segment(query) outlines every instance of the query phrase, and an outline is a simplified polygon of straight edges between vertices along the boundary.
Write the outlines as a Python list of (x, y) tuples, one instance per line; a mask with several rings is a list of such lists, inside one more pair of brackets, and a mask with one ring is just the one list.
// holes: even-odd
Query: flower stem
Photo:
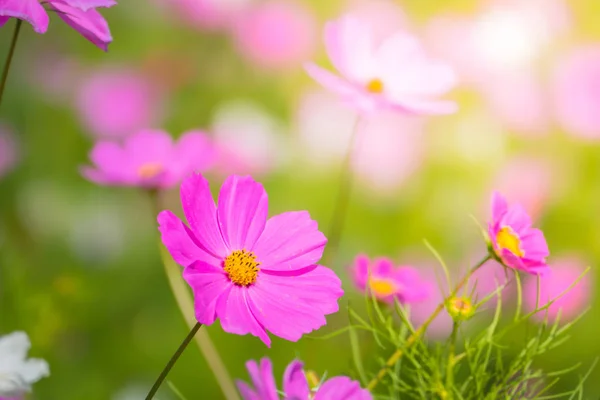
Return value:
[[(162, 261), (171, 290), (187, 325), (191, 329), (196, 322), (194, 314), (193, 300), (185, 283), (182, 278), (181, 269), (173, 260), (168, 251), (160, 241), (158, 244)], [(205, 329), (199, 331), (194, 338), (200, 350), (212, 371), (215, 376), (216, 380), (222, 391), (226, 400), (240, 400), (236, 387), (210, 337), (208, 331)], [(155, 191), (149, 191), (152, 204), (152, 208), (155, 215), (159, 213), (161, 209), (159, 202), (159, 192)]]
[(457, 337), (457, 333), (459, 325), (455, 320), (453, 326), (452, 332), (450, 338), (448, 356), (448, 360), (446, 374), (446, 383), (447, 399), (450, 400), (454, 398), (454, 394), (453, 390), (454, 386), (454, 374), (455, 354), (455, 350)]
[(384, 376), (389, 368), (393, 367), (404, 354), (404, 352), (414, 344), (425, 332), (428, 327), (445, 307), (445, 302), (456, 295), (461, 288), (468, 282), (469, 277), (483, 265), (493, 257), (488, 254), (468, 272), (444, 301), (439, 304), (430, 316), (406, 341), (403, 347), (396, 350), (394, 354), (388, 359), (383, 368), (380, 369), (375, 378), (373, 378), (367, 387), (370, 390), (374, 389)]
[(361, 118), (358, 117), (352, 131), (351, 137), (342, 167), (340, 179), (340, 183), (330, 225), (330, 232), (328, 238), (328, 243), (329, 257), (326, 264), (334, 263), (340, 243), (345, 221), (353, 184), (353, 168), (351, 163), (360, 129), (361, 122)]
[(12, 38), (10, 47), (9, 52), (7, 58), (5, 62), (4, 68), (0, 83), (0, 104), (1, 104), (7, 80), (8, 75), (13, 57), (15, 50), (17, 41), (20, 31), (22, 23), (22, 19), (16, 19), (16, 23)]
[(177, 350), (173, 355), (157, 379), (146, 397), (146, 400), (152, 399), (160, 387), (162, 383), (176, 362), (188, 345), (192, 340), (197, 332), (201, 328), (202, 324), (196, 323)]

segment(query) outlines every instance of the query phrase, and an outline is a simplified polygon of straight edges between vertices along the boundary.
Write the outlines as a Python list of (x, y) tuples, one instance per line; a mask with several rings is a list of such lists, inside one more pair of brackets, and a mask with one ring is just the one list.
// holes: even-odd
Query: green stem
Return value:
[(160, 387), (162, 383), (176, 362), (188, 345), (192, 340), (197, 332), (201, 327), (203, 325), (197, 322), (181, 344), (177, 350), (173, 355), (157, 379), (146, 397), (146, 400), (152, 399)]
[(382, 369), (380, 369), (375, 378), (373, 378), (367, 387), (369, 390), (373, 390), (385, 375), (388, 369), (396, 364), (404, 354), (406, 350), (412, 346), (425, 332), (428, 327), (441, 312), (445, 308), (445, 304), (447, 300), (455, 296), (460, 289), (468, 282), (469, 277), (483, 265), (493, 257), (489, 254), (488, 254), (470, 270), (456, 286), (447, 298), (439, 304), (430, 316), (406, 341), (403, 347), (397, 349), (387, 361)]
[(16, 23), (12, 38), (10, 47), (8, 55), (5, 64), (2, 76), (0, 83), (0, 104), (1, 104), (10, 68), (15, 50), (22, 23), (22, 19), (16, 19)]
[(454, 376), (455, 352), (456, 342), (457, 338), (458, 324), (456, 321), (453, 324), (453, 329), (450, 338), (449, 347), (447, 368), (446, 375), (446, 390), (448, 395), (446, 398), (450, 400), (453, 398)]
[(340, 184), (330, 224), (330, 232), (328, 236), (328, 244), (327, 248), (329, 253), (327, 260), (327, 264), (334, 263), (340, 243), (345, 221), (353, 184), (353, 170), (351, 161), (359, 132), (359, 127), (361, 123), (360, 117), (358, 117), (353, 130), (344, 161), (343, 161), (340, 179)]

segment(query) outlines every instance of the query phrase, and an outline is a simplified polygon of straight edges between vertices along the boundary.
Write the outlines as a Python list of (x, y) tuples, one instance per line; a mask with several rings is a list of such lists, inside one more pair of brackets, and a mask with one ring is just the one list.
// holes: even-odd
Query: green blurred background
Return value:
[[(315, 163), (316, 154), (302, 146), (302, 129), (298, 109), (305, 92), (318, 90), (302, 70), (301, 62), (282, 68), (263, 67), (244, 57), (226, 29), (207, 30), (183, 20), (168, 2), (129, 0), (102, 12), (110, 24), (114, 41), (105, 55), (53, 16), (49, 32), (41, 37), (24, 24), (0, 115), (2, 122), (10, 126), (19, 144), (20, 162), (0, 180), (0, 334), (22, 329), (30, 335), (33, 355), (48, 360), (52, 376), (35, 384), (31, 399), (141, 399), (188, 330), (167, 284), (159, 256), (156, 223), (147, 196), (136, 189), (99, 187), (81, 178), (77, 168), (85, 164), (94, 139), (76, 109), (79, 84), (97, 69), (120, 65), (137, 71), (159, 87), (163, 111), (152, 123), (176, 135), (193, 128), (206, 129), (209, 134), (219, 107), (232, 101), (252, 102), (277, 122), (281, 145), (273, 150), (281, 156), (276, 166), (256, 173), (269, 193), (271, 213), (307, 208), (326, 233), (334, 203), (342, 157), (324, 156), (326, 163)], [(361, 296), (353, 290), (346, 268), (357, 253), (386, 256), (427, 269), (437, 264), (423, 243), (426, 237), (456, 271), (486, 249), (471, 214), (484, 224), (489, 196), (497, 177), (515, 157), (540, 159), (550, 166), (548, 182), (532, 191), (540, 196), (536, 218), (547, 237), (552, 255), (576, 254), (592, 267), (592, 286), (597, 284), (595, 269), (599, 259), (600, 149), (598, 137), (584, 140), (570, 133), (553, 119), (539, 133), (525, 134), (505, 123), (489, 105), (480, 86), (462, 85), (450, 95), (461, 104), (457, 115), (429, 118), (419, 136), (420, 157), (413, 162), (408, 173), (384, 191), (369, 186), (369, 179), (359, 180), (353, 193), (338, 259), (333, 267), (343, 279), (346, 293), (340, 302), (340, 310), (314, 338), (347, 325), (346, 304), (362, 304)], [(207, 329), (233, 377), (247, 379), (244, 361), (267, 356), (273, 359), (277, 380), (292, 357), (300, 357), (310, 369), (331, 375), (353, 373), (347, 334), (325, 341), (306, 338), (295, 344), (274, 338), (269, 350), (256, 337), (225, 334), (217, 323)], [(575, 387), (578, 377), (600, 354), (598, 297), (592, 289), (589, 312), (574, 329), (570, 340), (537, 363), (545, 370), (557, 370), (581, 362), (583, 368), (561, 379), (555, 391)], [(569, 29), (553, 39), (545, 54), (536, 60), (536, 74), (545, 77), (562, 56), (581, 44), (600, 43), (600, 3), (594, 0), (577, 0), (566, 6), (572, 13)], [(196, 347), (191, 345), (168, 377), (188, 399), (217, 399), (222, 397), (207, 364)], [(406, 17), (409, 29), (429, 38), (427, 26), (434, 16), (453, 12), (474, 20), (489, 7), (476, 1), (395, 1)], [(321, 39), (322, 24), (350, 7), (345, 1), (303, 1), (314, 17), (312, 58), (327, 64)], [(365, 363), (374, 368), (377, 348), (368, 334), (360, 334)], [(586, 385), (586, 399), (600, 396), (600, 369), (596, 369)], [(162, 194), (163, 207), (180, 212), (177, 189)], [(6, 55), (14, 21), (0, 30), (0, 54)], [(226, 172), (218, 167), (208, 174), (216, 191)], [(410, 148), (397, 148), (398, 158), (411, 156)], [(337, 134), (323, 129), (324, 143)], [(519, 352), (519, 331), (510, 352)], [(166, 388), (160, 399), (176, 398)], [(332, 145), (343, 149), (347, 144), (341, 139)], [(552, 82), (543, 78), (548, 92)], [(520, 179), (519, 172), (507, 181)], [(517, 87), (515, 99), (522, 97)]]

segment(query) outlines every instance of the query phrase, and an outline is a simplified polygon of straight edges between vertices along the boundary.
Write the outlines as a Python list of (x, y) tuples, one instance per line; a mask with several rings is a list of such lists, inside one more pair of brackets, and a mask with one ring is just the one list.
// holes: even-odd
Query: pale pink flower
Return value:
[(164, 107), (160, 91), (151, 81), (138, 71), (126, 68), (116, 68), (112, 69), (101, 69), (91, 72), (86, 76), (82, 77), (83, 81), (80, 86), (76, 101), (76, 105), (81, 119), (87, 130), (96, 136), (106, 138), (117, 138), (122, 137), (149, 126), (160, 125)]
[(19, 158), (19, 151), (16, 139), (11, 129), (7, 126), (3, 124), (0, 124), (0, 178), (1, 178), (13, 169)]
[[(545, 276), (541, 277), (540, 288), (539, 307), (543, 306), (569, 288), (580, 276), (584, 271), (587, 265), (575, 255), (554, 260), (551, 264), (551, 272)], [(574, 320), (590, 303), (594, 279), (592, 274), (587, 273), (580, 281), (548, 308), (548, 318), (551, 322), (557, 319), (560, 311), (560, 321), (564, 323)], [(525, 310), (530, 312), (535, 310), (537, 298), (537, 281), (535, 277), (530, 277), (523, 284)], [(533, 316), (538, 322), (544, 319), (547, 311), (540, 311)]]
[(274, 0), (258, 3), (242, 14), (237, 21), (232, 34), (239, 52), (248, 60), (259, 67), (269, 69), (283, 69), (293, 67), (307, 60), (311, 57), (314, 48), (316, 23), (315, 18), (310, 8), (298, 1), (282, 0)]
[(456, 84), (455, 76), (450, 66), (430, 59), (416, 38), (403, 31), (397, 32), (378, 44), (373, 43), (372, 34), (366, 22), (351, 16), (345, 16), (338, 20), (327, 23), (325, 30), (325, 44), (330, 60), (341, 76), (336, 75), (312, 63), (307, 63), (305, 67), (308, 73), (323, 86), (337, 94), (345, 101), (362, 112), (371, 112), (376, 110), (387, 109), (414, 114), (446, 114), (456, 112), (457, 106), (455, 102), (437, 99)]
[(164, 131), (156, 130), (142, 130), (126, 138), (123, 145), (108, 141), (97, 142), (89, 155), (94, 167), (85, 166), (81, 169), (82, 175), (91, 181), (103, 185), (126, 186), (134, 186), (152, 189), (163, 189), (171, 187), (179, 183), (184, 178), (195, 172), (202, 172), (208, 169), (214, 163), (214, 151), (208, 138), (202, 131), (190, 131), (184, 134), (174, 143), (170, 135)]
[(559, 62), (554, 75), (554, 101), (558, 120), (561, 126), (569, 133), (584, 139), (600, 139), (600, 45), (590, 45), (575, 49), (568, 54)]

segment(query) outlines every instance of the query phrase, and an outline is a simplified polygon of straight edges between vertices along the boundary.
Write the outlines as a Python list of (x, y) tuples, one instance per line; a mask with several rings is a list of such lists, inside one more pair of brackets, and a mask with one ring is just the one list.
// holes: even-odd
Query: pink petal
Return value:
[(262, 400), (258, 395), (247, 383), (240, 380), (236, 380), (236, 385), (243, 399), (244, 400)]
[(394, 264), (390, 259), (383, 257), (374, 259), (370, 272), (372, 277), (390, 277), (394, 269)]
[(530, 228), (532, 223), (531, 218), (522, 206), (518, 204), (515, 204), (510, 207), (501, 220), (501, 225), (510, 226), (518, 235), (522, 235)]
[(307, 63), (303, 65), (308, 74), (325, 88), (347, 99), (360, 96), (369, 96), (368, 94), (354, 86), (355, 85), (338, 76), (312, 63)]
[(95, 145), (90, 154), (90, 159), (102, 176), (113, 181), (113, 183), (132, 183), (136, 178), (133, 173), (128, 155), (125, 152), (120, 146), (115, 143), (101, 141)]
[(0, 16), (5, 17), (12, 17), (24, 20), (31, 24), (35, 32), (42, 34), (47, 31), (49, 20), (48, 14), (41, 4), (36, 0), (0, 0)]
[(337, 21), (327, 23), (325, 27), (325, 43), (328, 55), (333, 64), (339, 72), (349, 78), (359, 81), (369, 78), (369, 76), (373, 71), (373, 66), (371, 61), (372, 55), (372, 42), (368, 26), (356, 18), (350, 16), (346, 16)]
[[(315, 310), (308, 304), (302, 301), (297, 292), (305, 289), (297, 287), (293, 289), (287, 287), (283, 289), (266, 281), (259, 279), (256, 284), (250, 287), (248, 291), (250, 301), (249, 303), (253, 314), (261, 325), (268, 331), (277, 336), (290, 341), (297, 341), (305, 334), (317, 329), (326, 324), (325, 316), (317, 310)], [(289, 277), (286, 279), (293, 280), (294, 278)]]
[(363, 254), (359, 254), (354, 261), (354, 271), (353, 275), (355, 283), (359, 290), (363, 290), (366, 288), (366, 284), (368, 279), (370, 260), (367, 256)]
[(166, 210), (159, 213), (157, 218), (162, 241), (175, 261), (180, 265), (185, 267), (189, 266), (196, 261), (203, 261), (214, 264), (216, 259), (196, 244), (197, 240), (194, 235), (186, 225), (175, 215), (170, 211)]
[(233, 289), (233, 285), (222, 268), (211, 265), (202, 261), (198, 261), (183, 269), (183, 277), (192, 289), (194, 297), (194, 304), (195, 314), (197, 321), (203, 324), (208, 325), (212, 324), (217, 317), (224, 319), (221, 315), (217, 313), (217, 308), (220, 299), (227, 299), (230, 293)]
[(248, 361), (246, 365), (257, 393), (260, 400), (278, 400), (277, 390), (273, 374), (271, 361), (266, 357), (260, 360), (260, 366), (254, 361)]
[(286, 397), (291, 399), (295, 398), (302, 399), (308, 399), (310, 393), (308, 383), (303, 370), (303, 363), (297, 360), (293, 360), (287, 367), (284, 373), (283, 382), (283, 391), (286, 395)]
[(80, 168), (80, 172), (83, 177), (92, 182), (102, 185), (113, 185), (117, 183), (114, 179), (109, 176), (103, 171), (98, 170), (92, 167), (84, 166)]
[(432, 286), (430, 282), (424, 281), (421, 278), (417, 270), (411, 267), (400, 267), (392, 274), (401, 287), (399, 296), (402, 301), (407, 303), (424, 301), (430, 297)]
[(174, 145), (171, 137), (167, 132), (160, 130), (142, 130), (128, 137), (125, 142), (125, 151), (132, 164), (137, 167), (141, 166), (147, 163), (158, 163), (168, 168), (170, 164)]
[(232, 175), (225, 181), (220, 190), (217, 210), (219, 225), (225, 241), (231, 250), (253, 250), (256, 242), (265, 228), (268, 210), (268, 199), (267, 194), (262, 185), (251, 178)]
[(314, 265), (322, 256), (327, 239), (318, 229), (318, 223), (311, 219), (307, 211), (282, 213), (269, 219), (261, 235), (253, 249), (261, 263), (260, 270), (291, 271)]
[(361, 388), (359, 382), (351, 380), (350, 378), (343, 376), (333, 377), (322, 384), (315, 396), (314, 400), (367, 400), (372, 398), (370, 394), (367, 390)]
[(396, 108), (401, 112), (405, 112), (408, 111), (412, 113), (418, 114), (441, 115), (453, 114), (458, 110), (458, 106), (456, 102), (452, 101), (436, 100), (425, 100), (414, 98), (406, 98), (391, 98), (391, 101), (398, 104)]
[(501, 219), (508, 210), (508, 205), (506, 200), (500, 193), (495, 191), (492, 195), (492, 200), (491, 204), (492, 212), (492, 220), (495, 224)]
[(337, 301), (344, 293), (341, 287), (341, 281), (331, 269), (319, 265), (314, 267), (310, 267), (300, 271), (293, 271), (296, 273), (291, 275), (279, 273), (268, 273), (264, 272), (260, 274), (257, 283), (265, 284), (262, 288), (268, 285), (274, 290), (281, 291), (288, 299), (296, 298), (299, 302), (307, 304), (316, 312), (327, 315), (338, 311), (338, 306)]
[[(77, 8), (83, 11), (86, 11), (92, 8), (103, 7), (112, 7), (118, 3), (114, 0), (60, 0), (64, 3), (72, 7)], [(52, 1), (54, 0), (49, 0)]]
[(217, 305), (217, 311), (223, 330), (227, 332), (242, 335), (250, 334), (259, 338), (270, 348), (271, 341), (263, 326), (260, 325), (250, 309), (248, 302), (248, 289), (236, 286), (232, 286), (231, 290), (228, 294), (221, 297)]
[(190, 227), (196, 239), (196, 244), (200, 247), (208, 254), (214, 258), (212, 263), (216, 265), (224, 260), (228, 253), (222, 238), (217, 221), (217, 210), (211, 194), (208, 182), (202, 175), (194, 174), (182, 182), (180, 191), (183, 210)]
[(184, 177), (193, 172), (203, 172), (210, 168), (214, 163), (216, 159), (216, 152), (207, 135), (201, 131), (191, 131), (182, 135), (178, 140), (174, 150), (171, 170), (178, 176)]
[(533, 228), (528, 230), (527, 234), (521, 237), (522, 247), (525, 253), (526, 258), (535, 259), (543, 259), (549, 256), (549, 251), (548, 246), (546, 240), (542, 231), (538, 229)]
[(99, 12), (94, 9), (90, 9), (86, 11), (72, 7), (65, 3), (64, 0), (54, 0), (50, 3), (50, 7), (57, 11), (58, 16), (70, 26), (77, 31), (84, 37), (102, 50), (107, 51), (108, 45), (113, 41), (108, 24)]

